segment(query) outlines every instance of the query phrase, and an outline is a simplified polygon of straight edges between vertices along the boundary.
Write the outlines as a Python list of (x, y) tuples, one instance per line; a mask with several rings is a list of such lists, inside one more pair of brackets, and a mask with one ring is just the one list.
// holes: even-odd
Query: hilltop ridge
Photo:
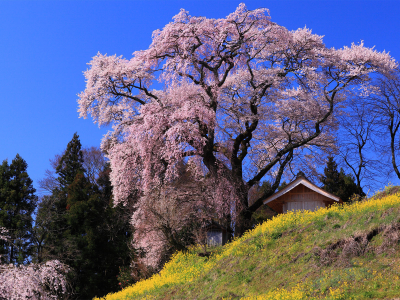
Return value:
[(299, 212), (280, 215), (258, 226), (241, 237), (226, 245), (215, 249), (210, 257), (202, 257), (198, 255), (199, 249), (193, 248), (184, 253), (176, 253), (159, 274), (140, 282), (117, 293), (108, 295), (102, 299), (108, 300), (123, 299), (283, 299), (394, 299), (400, 296), (400, 194), (388, 195), (390, 190), (382, 192), (383, 196), (347, 205), (321, 209), (315, 212)]

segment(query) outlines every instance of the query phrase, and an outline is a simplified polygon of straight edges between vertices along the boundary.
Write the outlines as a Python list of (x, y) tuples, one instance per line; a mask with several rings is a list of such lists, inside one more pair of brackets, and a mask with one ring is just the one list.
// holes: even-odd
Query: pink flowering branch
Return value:
[[(236, 10), (225, 18), (213, 19), (192, 16), (183, 9), (161, 30), (154, 31), (149, 49), (135, 52), (130, 60), (114, 56), (96, 55), (85, 73), (87, 84), (78, 101), (80, 115), (85, 118), (90, 114), (98, 125), (113, 124), (114, 130), (103, 141), (103, 150), (107, 151), (111, 163), (115, 202), (125, 202), (132, 191), (139, 189), (145, 194), (161, 184), (167, 185), (178, 176), (177, 165), (183, 158), (194, 158), (210, 177), (222, 182), (231, 182), (224, 187), (234, 190), (238, 203), (230, 206), (223, 197), (216, 199), (221, 209), (233, 210), (236, 217), (236, 235), (242, 235), (252, 214), (274, 190), (269, 190), (249, 207), (247, 191), (259, 181), (268, 178), (276, 188), (289, 165), (308, 162), (310, 169), (314, 168), (310, 156), (320, 157), (335, 149), (335, 132), (340, 124), (335, 116), (340, 110), (348, 89), (362, 87), (367, 91), (371, 89), (369, 75), (376, 72), (388, 73), (398, 65), (389, 54), (364, 47), (363, 43), (340, 49), (327, 48), (320, 37), (306, 28), (291, 31), (272, 22), (267, 9), (249, 10), (241, 3)], [(150, 90), (153, 80), (158, 80), (164, 84), (164, 90)]]
[[(42, 264), (14, 265), (13, 264), (5, 265), (0, 265), (0, 299), (24, 300), (25, 299), (39, 299), (43, 300), (58, 299), (60, 295), (67, 293), (67, 283), (65, 275), (69, 270), (68, 267), (57, 260), (53, 260)], [(7, 229), (3, 228), (0, 228), (0, 239), (8, 242), (9, 238)]]

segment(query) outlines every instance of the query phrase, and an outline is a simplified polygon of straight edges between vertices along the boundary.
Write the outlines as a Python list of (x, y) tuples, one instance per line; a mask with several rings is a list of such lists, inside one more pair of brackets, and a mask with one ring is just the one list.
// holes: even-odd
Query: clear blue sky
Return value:
[[(153, 30), (164, 27), (181, 8), (185, 8), (192, 15), (221, 18), (234, 11), (241, 1), (196, 1), (192, 0), (180, 1), (144, 1), (35, 1), (1, 0), (0, 5), (0, 124), (1, 131), (0, 148), (0, 161), (7, 159), (11, 161), (18, 152), (28, 163), (28, 172), (37, 188), (37, 183), (44, 175), (45, 169), (49, 168), (49, 159), (63, 150), (72, 137), (74, 132), (79, 132), (83, 146), (98, 146), (106, 129), (100, 129), (90, 120), (78, 119), (76, 95), (86, 87), (82, 72), (87, 69), (87, 64), (97, 52), (122, 55), (129, 59), (133, 51), (147, 48), (151, 41), (151, 34)], [(400, 0), (324, 1), (325, 0), (310, 1), (277, 1), (243, 1), (249, 9), (264, 7), (269, 9), (273, 21), (290, 29), (295, 29), (306, 26), (318, 34), (325, 36), (324, 41), (327, 46), (337, 48), (364, 40), (367, 47), (376, 46), (376, 49), (390, 51), (393, 57), (400, 60)]]

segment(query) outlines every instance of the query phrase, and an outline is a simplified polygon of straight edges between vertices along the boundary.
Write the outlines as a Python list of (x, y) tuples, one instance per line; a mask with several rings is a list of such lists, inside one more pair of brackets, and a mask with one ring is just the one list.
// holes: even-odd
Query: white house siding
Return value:
[(322, 207), (326, 207), (323, 201), (292, 201), (290, 202), (284, 203), (283, 208), (283, 212), (285, 213), (290, 211), (305, 210), (311, 211), (315, 211)]
[(213, 246), (222, 245), (223, 243), (223, 233), (220, 231), (210, 231), (208, 232), (207, 233), (207, 242), (208, 246)]

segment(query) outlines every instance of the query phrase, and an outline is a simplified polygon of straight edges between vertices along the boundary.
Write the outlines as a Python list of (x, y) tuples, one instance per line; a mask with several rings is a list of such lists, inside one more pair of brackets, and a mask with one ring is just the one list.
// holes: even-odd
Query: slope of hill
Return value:
[(117, 293), (106, 296), (104, 300), (125, 299), (290, 299), (395, 299), (400, 296), (400, 193), (379, 199), (373, 199), (341, 207), (337, 206), (312, 212), (302, 212), (280, 215), (260, 225), (240, 238), (218, 249), (209, 258), (198, 256), (198, 250), (194, 248), (185, 253), (177, 253), (160, 273), (147, 280), (142, 281)]

